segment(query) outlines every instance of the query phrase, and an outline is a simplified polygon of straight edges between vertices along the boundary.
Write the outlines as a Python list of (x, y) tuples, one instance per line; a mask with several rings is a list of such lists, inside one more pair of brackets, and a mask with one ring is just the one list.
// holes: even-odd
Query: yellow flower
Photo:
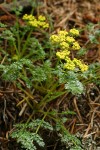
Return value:
[(25, 14), (23, 17), (23, 20), (27, 20), (31, 21), (35, 19), (36, 18), (32, 15)]
[(75, 50), (79, 50), (80, 48), (80, 46), (78, 42), (74, 42), (72, 47), (74, 51)]
[(60, 43), (61, 50), (62, 49), (69, 49), (69, 44), (63, 41), (63, 42)]
[(74, 28), (70, 30), (69, 33), (70, 33), (74, 36), (78, 36), (79, 35), (79, 31), (76, 29)]
[(72, 60), (68, 57), (66, 57), (65, 60), (67, 63), (71, 61)]
[(66, 40), (66, 36), (64, 35), (58, 35), (58, 36), (60, 40), (60, 42), (64, 42)]
[(66, 50), (63, 50), (61, 53), (61, 55), (65, 55), (65, 59), (67, 55), (68, 56), (70, 54), (70, 50), (69, 52), (66, 48)]
[(49, 24), (45, 22), (37, 21), (38, 25), (39, 26), (43, 28), (48, 28), (49, 26)]
[(75, 57), (73, 60), (73, 64), (74, 62), (81, 70), (83, 72), (88, 70), (88, 66), (84, 64), (79, 60), (78, 61)]
[(67, 42), (72, 43), (76, 40), (72, 37), (68, 36), (67, 35), (66, 40)]
[(41, 27), (45, 28), (49, 28), (49, 24), (47, 23), (43, 23), (45, 24)]
[(82, 72), (87, 71), (88, 70), (88, 66), (84, 64), (83, 64), (79, 66)]
[(68, 35), (68, 32), (64, 30), (62, 30), (58, 32), (58, 35), (61, 36), (63, 35), (64, 36)]
[(33, 27), (38, 27), (38, 23), (36, 19), (33, 21), (29, 21), (28, 24)]
[(66, 62), (63, 67), (65, 69), (74, 70), (75, 69), (75, 65), (72, 60), (68, 57), (66, 57), (65, 60)]
[(35, 27), (48, 28), (49, 26), (49, 24), (44, 21), (46, 20), (45, 16), (40, 15), (38, 18), (38, 20), (32, 15), (25, 14), (23, 17), (23, 19), (27, 21), (27, 24), (33, 27)]
[(50, 37), (50, 41), (53, 43), (58, 43), (59, 41), (59, 37), (58, 36), (54, 34), (55, 35), (51, 35)]
[(40, 15), (38, 18), (38, 21), (44, 22), (46, 20), (45, 16)]
[(62, 57), (61, 52), (56, 52), (56, 56), (60, 58), (60, 59), (64, 59), (65, 57), (66, 56)]
[(68, 32), (64, 30), (62, 30), (58, 32), (58, 36), (60, 40), (60, 42), (64, 42), (66, 39), (66, 35), (68, 35)]
[(57, 54), (55, 55), (61, 59), (65, 59), (70, 53), (70, 51), (66, 50), (59, 52), (55, 53)]
[(77, 65), (81, 65), (83, 63), (81, 61), (75, 58), (74, 57), (73, 62)]
[(75, 64), (71, 61), (69, 62), (64, 64), (63, 68), (66, 69), (70, 70), (74, 70), (75, 68)]

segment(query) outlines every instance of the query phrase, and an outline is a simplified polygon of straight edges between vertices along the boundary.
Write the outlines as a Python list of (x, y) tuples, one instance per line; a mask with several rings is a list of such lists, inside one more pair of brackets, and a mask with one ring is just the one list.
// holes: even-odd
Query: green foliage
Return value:
[[(30, 88), (32, 86), (32, 82), (38, 82), (38, 83), (46, 80), (50, 78), (52, 70), (50, 66), (51, 65), (50, 61), (45, 61), (43, 65), (39, 66), (37, 66), (37, 67), (33, 65), (31, 60), (24, 58), (19, 60), (15, 62), (14, 62), (9, 65), (0, 65), (0, 69), (2, 72), (2, 78), (7, 81), (11, 81), (11, 82), (15, 81), (20, 78), (21, 79), (26, 83), (26, 86)], [(28, 75), (30, 72), (31, 77), (29, 78), (26, 76), (25, 76), (23, 72), (22, 72), (25, 67), (26, 70)]]
[(39, 146), (44, 147), (44, 143), (43, 140), (38, 134), (34, 133), (30, 133), (29, 131), (23, 130), (18, 130), (14, 132), (13, 132), (11, 136), (13, 137), (11, 138), (17, 138), (17, 143), (21, 143), (23, 149), (24, 148), (27, 150), (36, 150), (37, 149), (33, 142), (33, 141), (37, 143)]
[(69, 71), (67, 77), (68, 80), (66, 84), (65, 85), (65, 89), (69, 90), (71, 92), (74, 94), (79, 94), (83, 93), (84, 89), (83, 84), (79, 81), (77, 73), (75, 73), (71, 71)]
[(99, 30), (100, 23), (96, 24), (90, 23), (83, 29), (82, 28), (83, 32), (84, 30), (87, 35), (88, 39), (86, 43), (84, 44), (86, 45), (82, 45), (84, 46), (80, 49), (81, 50), (77, 52), (78, 56), (81, 56), (87, 53), (88, 52), (88, 48), (89, 49), (92, 51), (91, 49), (93, 45), (94, 48), (94, 46), (99, 44), (100, 42), (99, 43), (100, 33), (100, 28)]
[[(34, 83), (34, 87), (37, 87), (41, 82), (41, 87), (38, 88), (41, 92), (43, 87), (47, 89), (47, 91), (49, 91), (51, 86), (55, 87), (52, 92), (60, 96), (61, 94), (56, 93), (56, 88), (63, 84), (65, 84), (65, 90), (74, 94), (79, 94), (83, 93), (84, 89), (84, 86), (80, 80), (80, 75), (82, 79), (82, 77), (80, 74), (78, 69), (72, 71), (64, 70), (62, 66), (63, 64), (58, 62), (60, 60), (56, 60), (53, 64), (53, 60), (52, 60), (55, 56), (54, 50), (53, 50), (50, 42), (48, 38), (47, 40), (48, 34), (43, 31), (37, 31), (42, 33), (44, 37), (45, 38), (40, 41), (38, 38), (34, 37), (32, 33), (37, 29), (32, 28), (27, 25), (23, 26), (21, 26), (17, 21), (14, 26), (9, 29), (5, 29), (2, 33), (1, 40), (2, 43), (4, 38), (6, 41), (7, 39), (8, 45), (6, 52), (6, 61), (1, 65), (0, 65), (2, 76), (3, 79), (7, 81), (16, 81), (19, 79), (25, 82), (25, 85), (29, 88), (31, 88)], [(48, 42), (48, 48), (50, 52), (46, 52), (45, 50)], [(46, 38), (47, 42), (45, 42), (44, 42)], [(2, 49), (3, 54), (5, 55), (5, 54)], [(54, 100), (54, 97), (56, 98), (56, 96), (52, 97)]]
[(41, 128), (43, 132), (43, 129), (53, 131), (51, 132), (56, 131), (58, 133), (58, 137), (60, 137), (61, 143), (66, 146), (66, 150), (68, 148), (70, 148), (70, 150), (82, 150), (81, 145), (81, 143), (79, 139), (75, 136), (70, 134), (64, 127), (62, 122), (63, 122), (67, 121), (63, 118), (61, 119), (60, 120), (56, 122), (56, 127), (54, 130), (53, 127), (47, 122), (46, 122), (42, 119), (43, 120), (37, 119), (32, 121), (28, 123), (23, 123), (17, 124), (15, 125), (15, 129), (11, 134), (10, 136), (18, 141), (16, 142), (19, 143), (20, 143), (22, 148), (25, 148), (27, 150), (37, 150), (37, 144), (40, 147), (44, 147), (45, 145), (45, 144), (42, 137), (41, 136), (41, 132), (38, 131), (40, 130)]
[(79, 94), (83, 93), (84, 88), (83, 87), (82, 83), (80, 82), (78, 81), (80, 80), (76, 80), (72, 81), (70, 79), (69, 83), (68, 81), (66, 85), (65, 83), (65, 89), (66, 89), (74, 94)]
[[(39, 118), (28, 123), (23, 123), (15, 125), (15, 130), (12, 132), (11, 137), (16, 139), (18, 143), (21, 143), (22, 147), (28, 150), (37, 150), (37, 145), (41, 147), (46, 146), (41, 135), (40, 128), (43, 132), (43, 129), (52, 131), (50, 132), (56, 131), (61, 141), (65, 146), (71, 150), (82, 150), (80, 140), (76, 136), (72, 135), (68, 132), (64, 126), (64, 123), (66, 123), (67, 119), (66, 115), (72, 115), (76, 114), (72, 111), (65, 111), (59, 112), (59, 110), (55, 110), (51, 108), (49, 110), (48, 107), (52, 105), (49, 103), (60, 97), (66, 93), (70, 92), (75, 95), (81, 94), (84, 92), (85, 86), (89, 83), (94, 83), (100, 86), (100, 63), (94, 63), (90, 65), (88, 70), (84, 72), (80, 72), (80, 71), (76, 64), (75, 70), (69, 71), (68, 69), (64, 69), (63, 65), (64, 61), (56, 58), (55, 55), (60, 46), (57, 45), (55, 46), (50, 42), (49, 37), (50, 36), (47, 30), (33, 28), (25, 24), (21, 26), (18, 21), (18, 18), (22, 11), (22, 7), (14, 8), (17, 16), (17, 20), (14, 26), (9, 28), (7, 25), (0, 23), (0, 27), (4, 29), (0, 34), (0, 75), (4, 81), (8, 81), (13, 83), (17, 85), (27, 96), (27, 101), (25, 101), (25, 97), (21, 97), (23, 103), (26, 102), (31, 105), (34, 113), (36, 109), (37, 116), (41, 114), (50, 119), (50, 122), (54, 121), (56, 125), (52, 127), (49, 123), (44, 121), (44, 119), (40, 120)], [(100, 36), (100, 30), (96, 28), (96, 25), (91, 24), (87, 26), (89, 42), (92, 44), (99, 44), (98, 40)], [(30, 102), (31, 96), (33, 99), (34, 95), (33, 89), (40, 97), (39, 102), (36, 98), (36, 106), (32, 100), (32, 106)], [(86, 54), (88, 48), (82, 48), (78, 53), (79, 56)], [(34, 8), (35, 8), (40, 4), (36, 1), (29, 0)], [(22, 81), (26, 87), (23, 88), (20, 81)], [(71, 47), (73, 46), (73, 42), (70, 46)], [(6, 46), (5, 48), (4, 43)]]
[(100, 85), (100, 63), (99, 62), (95, 62), (97, 63), (90, 64), (89, 69), (88, 71), (82, 74), (81, 73), (82, 78), (87, 79), (87, 82), (91, 82), (97, 85)]
[(45, 58), (45, 51), (44, 51), (42, 46), (37, 39), (32, 37), (31, 39), (30, 37), (28, 44), (27, 45), (29, 54), (26, 55), (25, 58), (30, 58), (30, 55), (32, 57), (33, 61), (35, 61), (40, 60)]
[(32, 129), (33, 131), (37, 129), (38, 126), (41, 126), (41, 128), (47, 129), (52, 131), (53, 129), (51, 125), (47, 122), (43, 121), (45, 120), (36, 119), (36, 120), (31, 121), (33, 122), (27, 123), (26, 124), (24, 123), (17, 124), (14, 126), (18, 128), (17, 129), (21, 130), (22, 129)]
[(99, 40), (98, 39), (100, 36), (100, 29), (98, 28), (99, 24), (95, 24), (91, 23), (87, 25), (87, 29), (89, 34), (88, 38), (89, 37), (90, 42), (95, 44), (99, 44)]
[(56, 129), (59, 134), (57, 135), (60, 137), (61, 141), (61, 143), (65, 145), (66, 147), (66, 149), (75, 150), (76, 150), (77, 147), (77, 150), (84, 150), (81, 148), (82, 144), (81, 141), (74, 135), (70, 134), (63, 125), (63, 118), (61, 119), (57, 122), (56, 123)]
[(59, 135), (61, 138), (61, 142), (66, 145), (66, 149), (69, 148), (71, 149), (69, 150), (83, 150), (81, 147), (81, 143), (79, 139), (73, 135), (70, 134), (66, 132), (64, 132), (62, 136), (61, 134)]
[(33, 78), (32, 81), (38, 81), (39, 82), (47, 80), (50, 75), (51, 75), (52, 71), (51, 65), (50, 61), (45, 61), (43, 65), (39, 66), (34, 66), (34, 68), (30, 69), (32, 68), (29, 69), (31, 72)]
[(20, 72), (22, 69), (24, 65), (28, 66), (28, 67), (32, 65), (31, 61), (28, 59), (23, 59), (25, 58), (18, 60), (20, 61), (14, 62), (10, 65), (0, 65), (0, 69), (2, 69), (3, 74), (2, 75), (3, 79), (9, 81), (15, 81), (19, 76), (20, 78)]
[(45, 145), (45, 144), (42, 138), (37, 132), (38, 127), (43, 129), (47, 129), (51, 131), (53, 131), (53, 129), (51, 125), (47, 122), (46, 122), (43, 120), (36, 119), (36, 120), (31, 121), (33, 122), (27, 123), (26, 124), (24, 123), (16, 124), (15, 127), (16, 128), (12, 133), (10, 136), (13, 138), (17, 139), (17, 143), (21, 143), (23, 149), (24, 147), (27, 150), (37, 150), (36, 144), (37, 144), (41, 147), (44, 147)]
[(7, 25), (0, 22), (0, 27), (2, 28), (6, 28), (7, 26)]
[(81, 56), (85, 55), (87, 53), (87, 49), (85, 48), (81, 48), (80, 51), (77, 52), (78, 55)]
[(74, 94), (79, 94), (83, 93), (84, 89), (82, 82), (80, 82), (78, 78), (79, 78), (80, 74), (77, 74), (77, 72), (71, 71), (66, 71), (68, 72), (64, 71), (63, 70), (59, 65), (56, 69), (56, 71), (54, 71), (55, 75), (56, 73), (59, 78), (59, 83), (64, 83), (65, 85), (65, 89), (66, 89), (70, 92)]
[[(99, 29), (100, 23), (97, 24), (89, 23), (84, 29), (87, 34), (88, 38), (88, 40), (85, 45), (85, 47), (80, 50), (77, 54), (80, 56), (81, 56), (87, 53), (88, 51), (88, 49), (90, 49), (92, 54), (92, 48), (93, 50), (94, 46), (98, 46), (98, 45), (100, 42), (100, 27)], [(89, 83), (93, 83), (97, 85), (100, 85), (100, 74), (99, 76), (100, 72), (100, 63), (98, 62), (94, 62), (96, 63), (92, 63), (89, 65), (89, 69), (87, 71), (80, 74), (80, 77), (83, 84), (86, 85)], [(99, 52), (99, 49), (98, 50)]]
[(14, 35), (11, 31), (6, 29), (6, 30), (3, 31), (2, 34), (1, 38), (4, 39), (8, 40), (9, 41), (14, 42), (15, 40)]

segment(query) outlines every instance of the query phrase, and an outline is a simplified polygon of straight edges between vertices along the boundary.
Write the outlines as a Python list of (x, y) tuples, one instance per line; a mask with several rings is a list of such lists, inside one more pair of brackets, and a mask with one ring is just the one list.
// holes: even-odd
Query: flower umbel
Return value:
[(67, 36), (66, 39), (67, 42), (71, 44), (72, 43), (76, 40), (72, 37), (71, 36)]
[(36, 18), (35, 17), (31, 15), (26, 14), (23, 16), (23, 20), (32, 21)]
[(70, 61), (72, 60), (68, 57), (66, 57), (65, 61), (67, 62), (63, 64), (65, 65), (63, 67), (64, 69), (73, 70), (75, 69), (75, 63), (74, 65), (73, 61)]
[(59, 43), (59, 37), (58, 36), (54, 34), (55, 35), (51, 35), (50, 38), (51, 43), (55, 44)]
[(60, 45), (61, 49), (69, 49), (69, 44), (65, 42), (61, 42)]
[(55, 45), (59, 48), (60, 48), (60, 51), (56, 52), (56, 56), (60, 59), (65, 61), (63, 68), (65, 69), (72, 70), (73, 70), (78, 67), (83, 73), (84, 71), (88, 70), (88, 66), (83, 63), (79, 60), (75, 58), (71, 60), (70, 57), (70, 51), (75, 50), (80, 50), (80, 46), (78, 42), (75, 40), (75, 36), (78, 36), (79, 35), (79, 31), (76, 29), (74, 28), (72, 29), (68, 32), (64, 30), (59, 31), (58, 34), (54, 34), (50, 36), (50, 39), (51, 43)]
[(75, 50), (79, 50), (80, 48), (80, 46), (78, 42), (74, 42), (72, 47), (74, 51)]
[(88, 66), (82, 63), (81, 60), (79, 60), (75, 58), (74, 57), (73, 61), (76, 65), (77, 66), (81, 69), (82, 73), (83, 72), (88, 70)]
[(58, 33), (59, 36), (63, 36), (61, 35), (65, 36), (68, 35), (68, 32), (65, 30), (60, 30)]
[(45, 16), (40, 15), (38, 18), (38, 21), (44, 22), (46, 20)]
[(47, 28), (50, 26), (48, 25), (50, 24), (46, 23), (46, 19), (45, 16), (40, 15), (40, 17), (39, 15), (37, 20), (33, 15), (31, 15), (25, 14), (23, 17), (23, 21), (24, 19), (27, 23), (29, 25), (33, 27), (36, 27), (41, 28), (39, 27), (43, 28)]
[(74, 29), (70, 29), (69, 33), (74, 36), (79, 36), (79, 31), (77, 29), (73, 28)]
[(66, 50), (64, 50), (60, 52), (55, 53), (57, 54), (55, 55), (61, 59), (65, 59), (67, 55), (68, 56), (70, 53), (70, 51)]

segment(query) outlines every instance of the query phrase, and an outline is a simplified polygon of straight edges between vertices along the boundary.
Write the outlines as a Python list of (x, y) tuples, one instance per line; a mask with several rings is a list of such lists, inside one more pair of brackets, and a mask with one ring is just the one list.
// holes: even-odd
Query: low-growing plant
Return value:
[[(12, 27), (8, 30), (9, 29), (5, 29), (2, 33), (1, 40), (7, 40), (8, 45), (6, 53), (2, 48), (2, 59), (4, 55), (6, 58), (0, 66), (2, 74), (3, 80), (14, 81), (19, 79), (23, 80), (28, 88), (30, 88), (34, 85), (31, 83), (35, 82), (34, 86), (41, 90), (42, 87), (42, 89), (46, 88), (45, 91), (50, 88), (51, 85), (52, 89), (54, 85), (54, 90), (62, 84), (65, 84), (65, 89), (66, 89), (74, 94), (81, 94), (83, 91), (83, 86), (79, 79), (80, 74), (88, 69), (88, 66), (83, 63), (75, 58), (72, 61), (70, 57), (71, 50), (79, 50), (80, 48), (79, 44), (75, 40), (74, 36), (76, 36), (80, 33), (75, 29), (71, 29), (69, 33), (66, 31), (59, 31), (58, 36), (56, 35), (51, 35), (50, 40), (50, 42), (48, 38), (48, 41), (50, 46), (49, 48), (50, 52), (46, 53), (42, 45), (43, 44), (40, 44), (39, 40), (32, 35), (34, 30), (38, 30), (39, 33), (42, 27), (42, 33), (44, 32), (43, 28), (48, 28), (49, 24), (45, 22), (46, 18), (45, 17), (40, 15), (37, 20), (34, 16), (25, 14), (22, 19), (26, 20), (26, 25), (20, 27), (20, 26), (17, 22), (14, 27)], [(52, 61), (55, 56), (56, 58), (55, 54), (57, 55), (58, 59), (57, 57), (54, 64)], [(61, 49), (61, 50), (56, 52), (57, 47)], [(28, 36), (26, 38), (26, 36), (28, 32)], [(38, 85), (41, 83), (42, 86)], [(58, 40), (56, 41), (53, 40)], [(47, 55), (50, 54), (49, 56)]]
[[(11, 134), (12, 138), (16, 138), (18, 143), (19, 141), (25, 149), (30, 150), (36, 150), (36, 142), (40, 147), (45, 145), (42, 138), (38, 133), (41, 126), (47, 129), (52, 130), (52, 126), (43, 120), (47, 117), (54, 120), (56, 125), (60, 127), (55, 129), (59, 134), (60, 139), (61, 137), (61, 142), (65, 144), (67, 149), (68, 143), (72, 143), (70, 149), (81, 149), (81, 144), (79, 140), (74, 136), (69, 134), (65, 127), (63, 123), (61, 124), (62, 120), (57, 116), (57, 118), (55, 117), (55, 113), (49, 111), (52, 109), (49, 104), (66, 93), (70, 92), (75, 95), (82, 94), (85, 90), (85, 85), (90, 82), (94, 80), (98, 83), (97, 78), (100, 79), (99, 75), (100, 69), (99, 71), (100, 66), (97, 63), (93, 65), (89, 66), (82, 61), (76, 58), (76, 51), (80, 51), (80, 46), (77, 40), (79, 33), (78, 29), (73, 28), (68, 31), (62, 30), (55, 34), (51, 34), (50, 36), (48, 32), (49, 24), (47, 21), (46, 17), (41, 15), (36, 17), (32, 15), (25, 14), (22, 19), (23, 23), (24, 24), (20, 24), (18, 20), (12, 27), (8, 28), (8, 26), (4, 24), (0, 23), (0, 25), (3, 29), (1, 33), (0, 40), (1, 47), (0, 48), (1, 53), (0, 54), (0, 72), (2, 80), (13, 83), (21, 90), (21, 92), (25, 94), (17, 105), (18, 106), (25, 102), (27, 103), (32, 110), (32, 115), (30, 116), (28, 121), (30, 121), (35, 114), (41, 117), (46, 116), (41, 120), (36, 120), (27, 124), (28, 123), (16, 125), (16, 130)], [(35, 93), (37, 93), (40, 95), (39, 99), (34, 98)], [(95, 71), (97, 73), (95, 76)]]
[(26, 149), (27, 150), (36, 150), (37, 148), (35, 144), (38, 144), (38, 146), (43, 147), (45, 146), (45, 144), (42, 138), (38, 133), (38, 131), (40, 127), (44, 129), (48, 129), (52, 131), (53, 129), (51, 125), (47, 122), (46, 122), (43, 120), (36, 119), (29, 123), (23, 123), (23, 124), (21, 123), (14, 126), (16, 127), (15, 131), (12, 132), (11, 136), (12, 138), (16, 138), (18, 143), (21, 143), (21, 147)]
[(78, 138), (73, 135), (69, 134), (69, 133), (64, 126), (63, 123), (60, 122), (63, 120), (59, 120), (59, 122), (57, 117), (57, 121), (58, 121), (55, 128), (47, 122), (46, 122), (43, 120), (37, 119), (32, 121), (28, 123), (24, 123), (16, 124), (15, 127), (14, 131), (10, 134), (11, 137), (17, 140), (17, 143), (20, 143), (22, 148), (25, 148), (27, 150), (37, 150), (39, 148), (44, 147), (45, 150), (45, 144), (46, 144), (43, 139), (44, 138), (42, 134), (42, 133), (44, 129), (46, 133), (46, 130), (48, 130), (53, 133), (53, 132), (57, 132), (57, 136), (56, 139), (57, 137), (60, 143), (61, 141), (62, 147), (63, 145), (66, 149), (69, 148), (71, 149), (69, 150), (74, 150), (79, 149), (77, 150), (82, 150), (81, 146), (81, 142)]

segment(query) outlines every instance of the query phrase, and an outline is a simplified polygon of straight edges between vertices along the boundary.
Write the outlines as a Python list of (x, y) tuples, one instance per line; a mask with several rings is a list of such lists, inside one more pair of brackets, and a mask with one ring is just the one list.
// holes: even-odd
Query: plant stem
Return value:
[(33, 29), (31, 29), (28, 35), (24, 45), (22, 49), (21, 58), (23, 56), (26, 50), (30, 37), (32, 33)]
[(38, 133), (39, 129), (40, 129), (41, 125), (43, 122), (48, 113), (51, 108), (50, 106), (48, 110), (49, 111), (47, 111), (41, 121), (41, 122), (37, 128), (35, 133)]

